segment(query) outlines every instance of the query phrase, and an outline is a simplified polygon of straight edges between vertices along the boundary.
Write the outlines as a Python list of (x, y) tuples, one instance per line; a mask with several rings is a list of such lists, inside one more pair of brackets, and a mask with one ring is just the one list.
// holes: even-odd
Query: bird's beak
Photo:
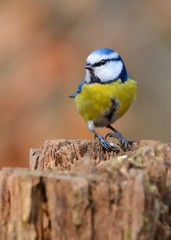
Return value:
[(92, 65), (90, 64), (86, 64), (85, 67), (85, 69), (90, 70), (92, 69)]

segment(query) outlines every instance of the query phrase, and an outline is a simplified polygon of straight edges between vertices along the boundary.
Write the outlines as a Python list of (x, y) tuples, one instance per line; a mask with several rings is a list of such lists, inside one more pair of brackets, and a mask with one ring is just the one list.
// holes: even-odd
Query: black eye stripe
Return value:
[(105, 64), (110, 60), (102, 60), (99, 62), (92, 65), (95, 67), (101, 66)]
[(107, 62), (116, 61), (120, 60), (119, 57), (118, 58), (114, 58), (101, 60), (101, 61), (91, 65), (94, 67), (98, 67), (103, 65), (107, 63)]

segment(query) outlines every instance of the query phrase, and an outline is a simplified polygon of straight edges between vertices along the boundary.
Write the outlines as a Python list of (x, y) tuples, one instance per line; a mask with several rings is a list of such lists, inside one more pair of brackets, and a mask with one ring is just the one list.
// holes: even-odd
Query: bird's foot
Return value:
[(101, 136), (98, 137), (100, 142), (103, 147), (104, 148), (108, 151), (113, 151), (118, 153), (120, 151), (117, 145), (112, 142), (110, 143), (105, 139)]
[(126, 150), (128, 146), (128, 144), (129, 144), (127, 139), (122, 136), (121, 133), (120, 134), (117, 130), (116, 132), (110, 132), (106, 134), (105, 139), (108, 137), (112, 137), (117, 138), (120, 142), (123, 149), (124, 150)]
[(94, 122), (91, 120), (90, 119), (87, 123), (88, 129), (94, 133), (94, 134), (99, 140), (103, 148), (107, 150), (107, 151), (111, 151), (118, 152), (120, 151), (117, 145), (112, 142), (110, 143), (103, 137), (97, 132), (96, 131), (94, 128)]

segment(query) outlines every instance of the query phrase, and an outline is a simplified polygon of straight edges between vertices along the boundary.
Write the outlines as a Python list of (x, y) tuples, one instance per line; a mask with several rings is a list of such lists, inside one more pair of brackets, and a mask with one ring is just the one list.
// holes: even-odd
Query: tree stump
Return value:
[(97, 141), (75, 140), (50, 140), (45, 142), (41, 149), (30, 149), (30, 169), (14, 168), (3, 168), (0, 172), (0, 239), (4, 240), (8, 239), (35, 240), (43, 239), (47, 240), (51, 239), (60, 240), (127, 240), (167, 240), (171, 239), (171, 218), (170, 214), (171, 204), (171, 146), (162, 142), (150, 141), (141, 141), (138, 143), (133, 143), (126, 152), (121, 151), (119, 154), (104, 151)]

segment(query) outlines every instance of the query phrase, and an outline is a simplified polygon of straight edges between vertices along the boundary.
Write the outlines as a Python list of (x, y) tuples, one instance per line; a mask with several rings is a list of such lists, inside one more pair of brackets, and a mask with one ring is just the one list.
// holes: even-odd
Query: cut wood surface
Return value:
[[(114, 156), (125, 155), (125, 154), (129, 155), (133, 155), (133, 154), (137, 148), (138, 144), (134, 143), (130, 144), (127, 151), (125, 152), (121, 149), (119, 155), (115, 152), (109, 152), (104, 150), (98, 140), (94, 141), (82, 140), (68, 140), (62, 139), (64, 140), (46, 140), (42, 148), (38, 149), (30, 149), (30, 169), (33, 170), (37, 169), (41, 170), (50, 169), (57, 169), (62, 171), (65, 170), (71, 170), (73, 165), (77, 160), (88, 159), (92, 161), (96, 164), (102, 161), (108, 160)], [(150, 141), (151, 144), (154, 141)]]
[(30, 154), (30, 169), (14, 168), (3, 168), (0, 172), (0, 239), (12, 239), (30, 240), (34, 239), (77, 240), (109, 240), (167, 240), (171, 239), (171, 217), (170, 213), (171, 205), (171, 146), (162, 142), (150, 141), (141, 141), (138, 143), (132, 143), (126, 152), (121, 151), (119, 154), (104, 151), (97, 141), (75, 140), (50, 140), (45, 142), (42, 148), (38, 149), (31, 149)]

